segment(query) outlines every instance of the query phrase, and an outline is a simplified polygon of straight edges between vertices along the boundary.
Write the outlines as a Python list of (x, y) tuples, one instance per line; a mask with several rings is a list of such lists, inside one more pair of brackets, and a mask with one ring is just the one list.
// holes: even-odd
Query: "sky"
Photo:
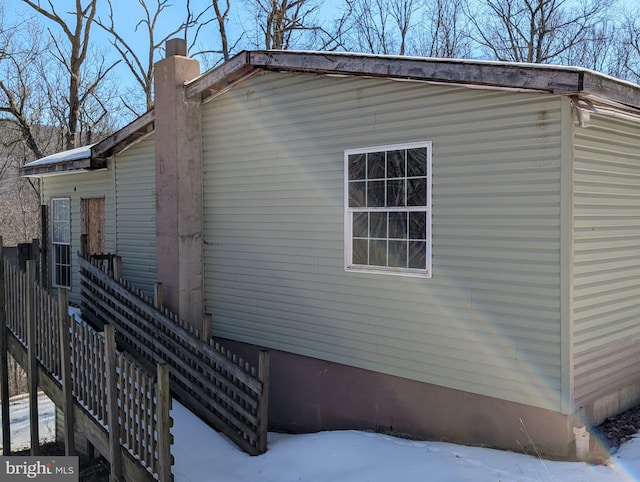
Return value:
[[(592, 465), (582, 462), (567, 462), (549, 461), (532, 456), (497, 450), (439, 442), (413, 441), (380, 434), (357, 431), (337, 431), (295, 435), (268, 433), (268, 452), (259, 456), (250, 456), (241, 451), (224, 437), (203, 423), (183, 406), (174, 401), (172, 410), (174, 443), (171, 450), (175, 460), (173, 471), (175, 482), (387, 482), (625, 482), (640, 481), (640, 436), (624, 444), (610, 459), (606, 465)], [(13, 450), (29, 447), (28, 397), (19, 397), (11, 401), (12, 445)], [(43, 394), (38, 401), (41, 441), (54, 440), (54, 405)]]

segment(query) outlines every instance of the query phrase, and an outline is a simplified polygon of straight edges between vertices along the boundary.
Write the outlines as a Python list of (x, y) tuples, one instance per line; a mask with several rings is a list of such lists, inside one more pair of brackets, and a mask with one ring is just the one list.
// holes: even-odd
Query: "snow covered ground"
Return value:
[[(10, 402), (11, 434), (11, 445), (12, 451), (17, 451), (30, 447), (29, 417), (29, 403), (28, 394), (17, 396), (12, 398)], [(39, 421), (39, 432), (41, 443), (44, 443), (55, 440), (55, 408), (53, 404), (46, 395), (41, 394), (38, 401)], [(0, 435), (0, 448), (2, 448), (2, 440)]]
[[(544, 481), (565, 482), (625, 482), (640, 481), (640, 436), (624, 444), (607, 465), (592, 465), (574, 462), (554, 462), (509, 452), (437, 442), (416, 442), (379, 434), (354, 431), (341, 431), (299, 435), (269, 434), (269, 448), (266, 454), (256, 457), (248, 456), (203, 423), (175, 400), (172, 412), (175, 445), (171, 448), (176, 461), (173, 470), (176, 482), (291, 482), (295, 481), (316, 482), (425, 482), (540, 482)], [(28, 401), (27, 397), (13, 400), (11, 411), (13, 447), (27, 447), (29, 442)], [(54, 409), (50, 401), (44, 396), (39, 400), (41, 438), (51, 440), (54, 429)]]
[(286, 435), (269, 433), (268, 453), (257, 457), (248, 456), (201, 422), (185, 408), (174, 401), (173, 412), (175, 445), (171, 448), (175, 458), (174, 474), (176, 482), (238, 482), (242, 481), (263, 482), (287, 482), (291, 481), (320, 482), (426, 482), (538, 482), (542, 481), (589, 482), (640, 481), (640, 438), (627, 442), (605, 467), (573, 462), (553, 462), (509, 452), (437, 442), (416, 442), (384, 435), (353, 431), (326, 432), (303, 435)]

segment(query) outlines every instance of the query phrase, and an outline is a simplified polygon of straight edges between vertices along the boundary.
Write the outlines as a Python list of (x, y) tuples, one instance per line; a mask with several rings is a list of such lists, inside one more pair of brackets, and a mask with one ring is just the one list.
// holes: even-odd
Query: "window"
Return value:
[(418, 143), (349, 150), (345, 151), (345, 265), (347, 270), (431, 277), (431, 142)]
[(53, 285), (57, 287), (71, 287), (71, 245), (70, 240), (71, 236), (70, 223), (70, 199), (66, 198), (57, 198), (51, 200), (52, 225), (53, 279)]

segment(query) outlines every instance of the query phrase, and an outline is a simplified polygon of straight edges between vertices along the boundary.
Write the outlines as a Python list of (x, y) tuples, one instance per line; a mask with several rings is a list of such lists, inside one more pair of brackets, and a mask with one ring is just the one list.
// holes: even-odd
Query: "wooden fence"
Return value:
[[(29, 363), (30, 391), (38, 385), (36, 363), (60, 381), (65, 391), (65, 400), (70, 402), (74, 399), (103, 427), (109, 430), (111, 475), (120, 480), (122, 474), (121, 447), (142, 465), (151, 478), (169, 482), (173, 480), (171, 473), (172, 458), (171, 454), (169, 372), (167, 365), (157, 364), (155, 373), (150, 373), (125, 354), (116, 350), (114, 326), (106, 325), (103, 333), (99, 333), (84, 322), (79, 322), (69, 316), (65, 290), (60, 290), (58, 300), (34, 282), (34, 264), (29, 264), (26, 274), (6, 259), (1, 259), (0, 285), (5, 301), (4, 320), (8, 329), (29, 351)], [(65, 406), (65, 442), (73, 438), (73, 411), (70, 406)], [(31, 423), (33, 440), (38, 440), (37, 423)], [(0, 237), (0, 259), (2, 250)]]
[(261, 351), (258, 370), (235, 356), (208, 337), (203, 341), (197, 333), (167, 310), (156, 306), (154, 300), (123, 279), (116, 280), (103, 271), (98, 264), (79, 256), (82, 289), (81, 293), (83, 316), (100, 327), (103, 323), (114, 323), (117, 328), (117, 343), (129, 351), (143, 357), (150, 363), (166, 362), (170, 367), (171, 387), (172, 395), (212, 427), (223, 433), (249, 454), (256, 455), (266, 452), (267, 446), (268, 373), (269, 351)]

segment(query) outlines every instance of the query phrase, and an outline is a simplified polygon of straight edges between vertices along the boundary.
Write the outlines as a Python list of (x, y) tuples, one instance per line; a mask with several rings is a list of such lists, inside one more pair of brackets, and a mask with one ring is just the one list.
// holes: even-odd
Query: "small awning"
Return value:
[(91, 154), (93, 145), (88, 145), (57, 153), (31, 162), (23, 166), (20, 170), (21, 177), (41, 177), (81, 172), (92, 170), (106, 168), (106, 161), (103, 159), (93, 159)]

